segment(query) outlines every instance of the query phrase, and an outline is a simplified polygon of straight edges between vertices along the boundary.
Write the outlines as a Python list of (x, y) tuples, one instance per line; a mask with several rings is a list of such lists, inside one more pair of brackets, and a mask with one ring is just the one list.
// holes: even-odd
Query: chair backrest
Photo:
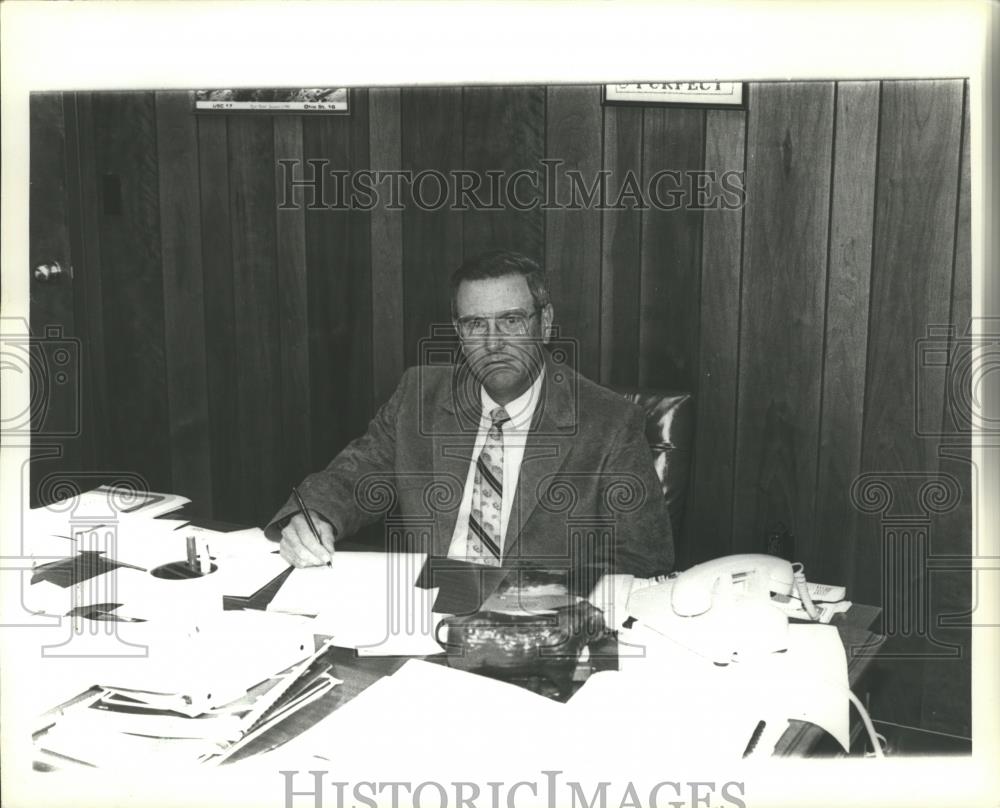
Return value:
[(667, 505), (676, 545), (681, 537), (687, 492), (689, 484), (694, 435), (694, 397), (688, 393), (620, 388), (615, 388), (617, 392), (643, 409), (646, 414), (646, 437), (653, 455), (654, 464)]

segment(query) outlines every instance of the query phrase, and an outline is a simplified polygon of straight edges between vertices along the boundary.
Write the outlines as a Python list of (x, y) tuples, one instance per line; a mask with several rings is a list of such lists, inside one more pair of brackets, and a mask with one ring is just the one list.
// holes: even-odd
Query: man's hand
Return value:
[(334, 550), (334, 532), (332, 526), (315, 511), (310, 509), (311, 517), (322, 540), (318, 542), (311, 530), (305, 517), (300, 513), (295, 515), (283, 529), (281, 533), (280, 550), (281, 557), (294, 567), (305, 567), (326, 564), (331, 560)]

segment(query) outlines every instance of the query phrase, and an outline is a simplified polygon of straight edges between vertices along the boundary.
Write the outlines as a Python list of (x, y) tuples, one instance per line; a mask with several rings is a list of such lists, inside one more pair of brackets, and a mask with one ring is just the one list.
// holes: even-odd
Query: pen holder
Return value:
[(561, 692), (569, 686), (581, 652), (586, 645), (604, 634), (605, 627), (602, 613), (587, 602), (579, 602), (544, 613), (522, 615), (488, 611), (443, 619), (437, 626), (435, 638), (447, 653), (447, 661), (451, 667), (506, 680), (521, 679), (537, 676), (548, 678)]
[(150, 571), (153, 576), (157, 578), (169, 580), (186, 580), (203, 577), (217, 571), (219, 567), (214, 563), (210, 563), (209, 568), (207, 572), (202, 572), (198, 566), (192, 565), (189, 561), (180, 560), (158, 566)]

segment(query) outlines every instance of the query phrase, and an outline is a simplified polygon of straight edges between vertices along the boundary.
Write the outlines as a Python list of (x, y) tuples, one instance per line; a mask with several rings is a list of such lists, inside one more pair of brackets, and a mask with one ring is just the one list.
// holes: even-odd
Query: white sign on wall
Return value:
[(652, 82), (622, 83), (605, 85), (604, 103), (617, 104), (663, 104), (689, 106), (724, 107), (736, 107), (741, 108), (745, 106), (743, 82), (699, 81), (667, 82)]

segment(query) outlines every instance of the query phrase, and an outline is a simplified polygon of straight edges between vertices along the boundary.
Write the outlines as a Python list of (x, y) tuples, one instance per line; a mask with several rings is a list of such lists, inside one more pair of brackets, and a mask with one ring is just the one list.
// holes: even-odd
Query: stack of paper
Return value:
[[(250, 687), (313, 651), (314, 643), (312, 628), (308, 622), (290, 616), (274, 615), (252, 609), (205, 615), (195, 624), (178, 629), (166, 627), (159, 631), (153, 623), (145, 634), (149, 650), (145, 665), (120, 666), (96, 684), (132, 690), (176, 695), (180, 699), (176, 709), (183, 709), (180, 703), (187, 703), (191, 710), (197, 711), (228, 702), (243, 695)], [(143, 637), (142, 630), (127, 633), (130, 638)]]
[(315, 649), (308, 623), (293, 617), (254, 612), (229, 612), (217, 622), (191, 635), (167, 637), (162, 631), (147, 659), (125, 660), (106, 665), (90, 695), (46, 714), (35, 741), (41, 751), (94, 765), (121, 765), (154, 753), (174, 761), (199, 762), (226, 757), (247, 740), (328, 691), (338, 682), (330, 675), (331, 665)]
[[(28, 511), (24, 516), (23, 526), (26, 543), (40, 536), (51, 536), (74, 539), (79, 531), (86, 531), (102, 526), (113, 526), (124, 520), (142, 520), (148, 522), (179, 509), (191, 501), (187, 498), (175, 495), (151, 492), (138, 493), (123, 489), (101, 486), (95, 489)], [(183, 524), (175, 520), (174, 524)]]

